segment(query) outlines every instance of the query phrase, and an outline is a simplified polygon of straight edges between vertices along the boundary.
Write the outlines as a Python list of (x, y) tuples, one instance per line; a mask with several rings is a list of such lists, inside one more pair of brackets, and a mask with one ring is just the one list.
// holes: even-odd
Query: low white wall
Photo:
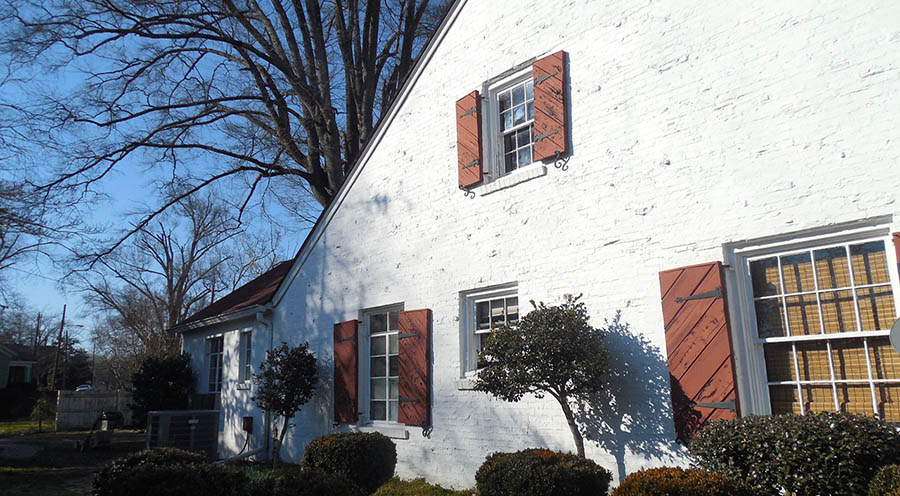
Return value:
[(124, 425), (130, 425), (132, 420), (132, 413), (128, 405), (132, 400), (132, 394), (124, 391), (83, 391), (79, 392), (69, 391), (59, 391), (57, 401), (56, 430), (60, 431), (82, 429), (90, 429), (99, 415), (104, 411), (117, 411), (122, 413), (124, 417)]

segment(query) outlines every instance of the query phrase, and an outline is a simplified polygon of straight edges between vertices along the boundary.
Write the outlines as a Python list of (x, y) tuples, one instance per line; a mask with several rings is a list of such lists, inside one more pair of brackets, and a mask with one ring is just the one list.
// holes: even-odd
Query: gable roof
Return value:
[(219, 317), (258, 305), (263, 305), (269, 302), (290, 269), (293, 260), (287, 260), (279, 263), (264, 273), (192, 315), (171, 329), (179, 333), (187, 330), (190, 324), (199, 324), (203, 321), (215, 317)]
[(33, 347), (29, 346), (9, 343), (0, 344), (0, 352), (9, 357), (11, 361), (18, 361), (35, 362), (36, 360)]

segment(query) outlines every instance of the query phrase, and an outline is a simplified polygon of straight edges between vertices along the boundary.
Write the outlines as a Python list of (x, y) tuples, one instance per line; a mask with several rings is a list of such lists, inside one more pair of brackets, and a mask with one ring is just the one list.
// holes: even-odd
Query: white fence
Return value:
[(127, 405), (132, 402), (132, 393), (120, 391), (83, 391), (79, 392), (71, 391), (59, 391), (57, 402), (56, 430), (60, 431), (84, 429), (90, 429), (99, 415), (103, 412), (117, 411), (122, 413), (124, 418), (124, 425), (130, 425), (132, 420), (132, 412)]

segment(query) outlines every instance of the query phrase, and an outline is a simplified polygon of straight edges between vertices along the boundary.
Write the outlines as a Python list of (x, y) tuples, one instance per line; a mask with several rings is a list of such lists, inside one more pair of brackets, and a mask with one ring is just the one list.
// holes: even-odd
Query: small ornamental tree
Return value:
[(145, 357), (139, 369), (132, 375), (133, 403), (129, 405), (132, 410), (134, 423), (139, 426), (144, 426), (146, 422), (147, 412), (159, 410), (173, 410), (186, 409), (195, 385), (195, 375), (191, 366), (190, 355), (184, 354), (158, 357), (152, 356)]
[[(273, 466), (280, 464), (280, 452), (288, 429), (294, 425), (289, 421), (311, 397), (315, 390), (317, 379), (316, 357), (309, 349), (308, 342), (292, 348), (283, 342), (281, 346), (267, 351), (267, 358), (260, 366), (260, 372), (254, 375), (253, 380), (257, 387), (257, 394), (253, 399), (260, 408), (273, 414), (273, 439)], [(277, 426), (280, 418), (281, 424), (280, 434)]]
[(575, 442), (578, 457), (584, 457), (584, 443), (571, 406), (572, 401), (587, 401), (589, 396), (604, 388), (608, 369), (608, 355), (601, 331), (591, 326), (585, 306), (577, 297), (566, 295), (564, 303), (556, 306), (534, 305), (535, 309), (523, 317), (514, 327), (503, 325), (494, 329), (480, 353), (480, 359), (485, 365), (474, 380), (474, 389), (488, 393), (505, 401), (516, 402), (529, 393), (541, 399), (547, 393), (559, 402)]

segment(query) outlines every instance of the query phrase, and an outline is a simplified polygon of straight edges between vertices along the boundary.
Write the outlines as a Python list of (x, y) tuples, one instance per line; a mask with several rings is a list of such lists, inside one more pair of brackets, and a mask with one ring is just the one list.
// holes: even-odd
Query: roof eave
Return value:
[(259, 312), (268, 310), (268, 305), (256, 304), (251, 306), (225, 313), (208, 317), (204, 319), (192, 322), (176, 325), (167, 331), (176, 334), (182, 334), (202, 329), (211, 326), (234, 321), (254, 315)]

